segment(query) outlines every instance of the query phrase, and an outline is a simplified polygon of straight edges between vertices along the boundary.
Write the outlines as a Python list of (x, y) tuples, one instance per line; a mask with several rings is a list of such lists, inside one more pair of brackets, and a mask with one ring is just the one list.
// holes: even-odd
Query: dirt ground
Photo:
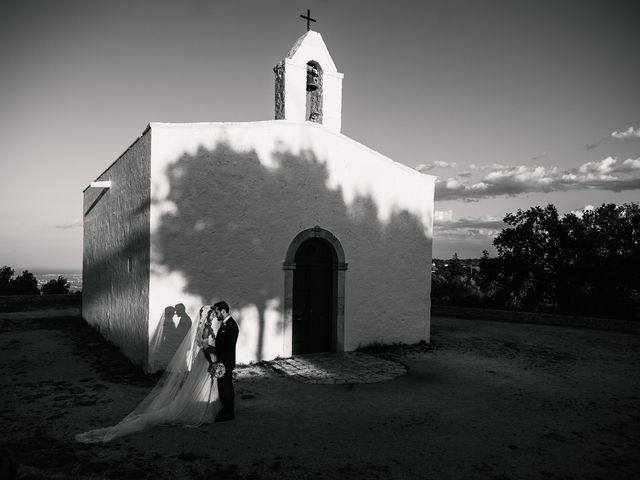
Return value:
[(73, 310), (0, 313), (0, 409), (2, 446), (12, 449), (20, 462), (35, 468), (41, 478), (266, 479), (613, 479), (640, 479), (640, 336), (575, 328), (493, 322), (434, 317), (431, 346), (396, 346), (368, 352), (406, 364), (409, 373), (391, 381), (376, 384), (338, 385), (305, 384), (258, 365), (244, 370), (236, 382), (237, 402), (236, 421), (196, 428), (160, 427), (102, 445), (76, 444), (74, 434), (93, 428), (112, 425), (133, 409), (156, 381), (144, 376), (82, 321)]

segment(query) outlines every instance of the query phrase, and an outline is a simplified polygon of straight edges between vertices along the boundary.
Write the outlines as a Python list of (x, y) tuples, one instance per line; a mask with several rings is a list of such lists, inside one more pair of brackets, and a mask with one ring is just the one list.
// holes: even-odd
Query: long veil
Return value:
[(76, 435), (76, 440), (83, 443), (93, 443), (106, 442), (115, 438), (137, 432), (155, 425), (166, 424), (176, 424), (192, 427), (213, 421), (216, 414), (220, 407), (218, 399), (217, 382), (207, 372), (208, 363), (203, 355), (198, 356), (200, 349), (199, 340), (202, 335), (205, 320), (211, 307), (207, 305), (200, 309), (198, 321), (194, 322), (169, 363), (164, 373), (156, 385), (137, 407), (120, 422), (114, 426), (93, 430)]

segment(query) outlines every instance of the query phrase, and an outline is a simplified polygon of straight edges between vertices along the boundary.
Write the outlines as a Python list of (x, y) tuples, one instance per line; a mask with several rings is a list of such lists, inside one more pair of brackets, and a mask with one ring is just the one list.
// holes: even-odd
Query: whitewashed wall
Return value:
[(148, 130), (115, 162), (96, 180), (112, 180), (111, 189), (87, 188), (84, 192), (83, 207), (84, 215), (83, 248), (83, 297), (82, 314), (86, 321), (98, 329), (103, 336), (118, 347), (136, 364), (146, 368), (148, 348), (149, 223), (149, 211), (150, 191), (149, 168), (151, 139)]
[(429, 339), (430, 311), (430, 279), (434, 186), (434, 178), (397, 163), (340, 134), (313, 123), (280, 121), (243, 123), (151, 124), (151, 257), (149, 295), (149, 337), (157, 330), (166, 307), (181, 302), (194, 320), (201, 305), (222, 299), (229, 302), (241, 327), (237, 359), (242, 362), (272, 358), (285, 352), (283, 330), (284, 260), (287, 249), (297, 233), (317, 225), (333, 233), (343, 245), (347, 264), (345, 302), (345, 351), (374, 342), (415, 342)]

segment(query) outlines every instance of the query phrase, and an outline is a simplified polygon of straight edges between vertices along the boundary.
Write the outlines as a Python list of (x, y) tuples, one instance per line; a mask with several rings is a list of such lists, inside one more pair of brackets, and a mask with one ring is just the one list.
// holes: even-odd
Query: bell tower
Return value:
[(317, 32), (309, 30), (298, 39), (286, 57), (274, 67), (275, 79), (275, 119), (299, 122), (309, 121), (319, 123), (332, 130), (339, 133), (341, 129), (341, 107), (343, 74), (338, 72), (321, 35)]

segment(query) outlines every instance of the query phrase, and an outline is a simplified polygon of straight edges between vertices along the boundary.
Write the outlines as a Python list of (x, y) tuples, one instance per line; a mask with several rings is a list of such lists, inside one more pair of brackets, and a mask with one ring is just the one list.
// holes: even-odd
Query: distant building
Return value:
[[(184, 318), (196, 320), (200, 306), (226, 299), (240, 325), (237, 360), (244, 362), (315, 351), (349, 351), (373, 342), (416, 342), (430, 338), (430, 276), (435, 179), (395, 162), (340, 133), (342, 80), (320, 34), (311, 30), (298, 39), (291, 51), (275, 68), (275, 120), (239, 123), (151, 123), (137, 140), (84, 191), (83, 317), (136, 363), (150, 372), (162, 368), (185, 331)], [(181, 303), (187, 312), (178, 318), (171, 306)]]

